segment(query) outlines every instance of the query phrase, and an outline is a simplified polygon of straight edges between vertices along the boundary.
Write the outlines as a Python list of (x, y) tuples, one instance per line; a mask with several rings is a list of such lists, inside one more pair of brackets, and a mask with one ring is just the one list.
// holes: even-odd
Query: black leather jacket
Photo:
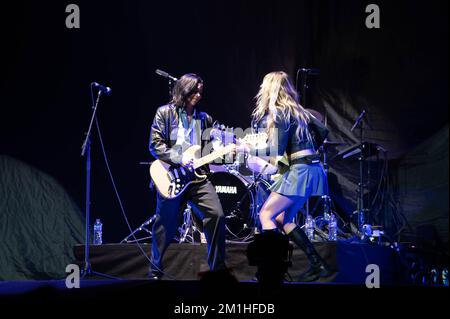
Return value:
[[(182, 155), (181, 148), (174, 147), (176, 143), (179, 119), (177, 108), (174, 104), (168, 104), (162, 106), (157, 109), (151, 128), (150, 136), (149, 149), (152, 155), (156, 158), (170, 164), (175, 165), (181, 164)], [(200, 120), (201, 122), (201, 128), (202, 136), (204, 130), (212, 126), (213, 120), (211, 116), (204, 112), (200, 112), (197, 110), (195, 119)], [(204, 146), (204, 142), (202, 139), (202, 147)]]

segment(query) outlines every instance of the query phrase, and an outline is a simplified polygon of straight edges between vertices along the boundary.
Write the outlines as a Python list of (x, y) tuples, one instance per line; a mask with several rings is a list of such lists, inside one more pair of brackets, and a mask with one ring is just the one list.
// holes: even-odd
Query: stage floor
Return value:
[[(336, 272), (328, 278), (322, 278), (319, 282), (325, 282), (364, 285), (367, 277), (366, 267), (371, 264), (377, 265), (380, 270), (380, 284), (405, 284), (405, 274), (393, 249), (383, 246), (359, 243), (339, 242), (322, 242), (314, 244), (318, 252)], [(149, 262), (146, 258), (150, 256), (151, 244), (143, 244), (139, 247), (134, 243), (129, 244), (106, 244), (99, 246), (90, 246), (90, 257), (92, 268), (96, 271), (124, 279), (148, 279)], [(206, 261), (206, 244), (183, 244), (173, 243), (169, 247), (163, 261), (164, 269), (167, 274), (163, 279), (170, 280), (199, 280), (199, 273), (209, 270)], [(247, 243), (235, 243), (226, 245), (226, 262), (239, 282), (252, 281), (256, 272), (256, 267), (249, 266), (246, 255)], [(288, 268), (287, 280), (295, 283), (295, 278), (308, 268), (308, 262), (304, 253), (293, 244), (292, 267)], [(84, 265), (84, 246), (78, 245), (73, 248), (77, 264)], [(141, 252), (145, 252), (146, 256)]]

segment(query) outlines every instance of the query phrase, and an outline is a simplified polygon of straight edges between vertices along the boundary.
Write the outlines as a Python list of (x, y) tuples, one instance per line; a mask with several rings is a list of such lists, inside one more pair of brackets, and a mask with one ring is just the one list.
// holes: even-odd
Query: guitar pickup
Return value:
[(178, 170), (176, 169), (174, 169), (173, 172), (175, 175), (175, 177), (178, 181), (179, 177)]
[(167, 171), (167, 174), (171, 183), (175, 180), (175, 178), (173, 174), (169, 171)]

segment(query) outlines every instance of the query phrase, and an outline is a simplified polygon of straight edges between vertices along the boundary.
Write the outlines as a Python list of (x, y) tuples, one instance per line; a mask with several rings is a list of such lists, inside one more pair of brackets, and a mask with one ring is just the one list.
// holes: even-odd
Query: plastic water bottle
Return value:
[(306, 221), (305, 222), (305, 226), (306, 234), (309, 239), (310, 240), (314, 240), (314, 234), (315, 220), (313, 219), (311, 215), (307, 215)]
[(208, 243), (207, 242), (206, 237), (203, 231), (202, 233), (201, 231), (200, 236), (200, 242), (204, 244)]
[(335, 216), (332, 212), (330, 215), (329, 224), (329, 232), (328, 239), (331, 241), (336, 241), (337, 239), (337, 221)]
[(330, 200), (329, 196), (325, 195), (324, 195), (321, 197), (323, 201), (323, 217), (326, 222), (328, 222), (330, 218)]
[(435, 285), (439, 284), (439, 277), (438, 270), (436, 269), (432, 269), (430, 273), (431, 273), (430, 276), (431, 282), (434, 286)]
[(449, 286), (448, 272), (448, 268), (444, 268), (442, 271), (442, 276), (441, 281), (442, 279), (442, 284), (445, 286)]
[(101, 219), (96, 219), (96, 221), (94, 225), (93, 240), (93, 244), (96, 245), (101, 245), (102, 243), (102, 224), (100, 220)]

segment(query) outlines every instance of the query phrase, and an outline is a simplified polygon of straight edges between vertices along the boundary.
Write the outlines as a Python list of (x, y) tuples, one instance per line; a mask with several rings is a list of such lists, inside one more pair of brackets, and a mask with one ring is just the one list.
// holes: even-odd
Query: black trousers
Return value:
[(180, 216), (186, 203), (190, 205), (194, 214), (197, 219), (202, 220), (202, 224), (207, 242), (208, 250), (208, 264), (211, 270), (216, 270), (225, 268), (225, 219), (221, 203), (213, 185), (208, 180), (197, 184), (191, 184), (185, 192), (180, 197), (173, 199), (165, 199), (157, 193), (157, 199), (156, 218), (152, 230), (152, 273), (159, 273), (163, 269), (162, 260), (165, 252), (174, 237), (179, 226)]

